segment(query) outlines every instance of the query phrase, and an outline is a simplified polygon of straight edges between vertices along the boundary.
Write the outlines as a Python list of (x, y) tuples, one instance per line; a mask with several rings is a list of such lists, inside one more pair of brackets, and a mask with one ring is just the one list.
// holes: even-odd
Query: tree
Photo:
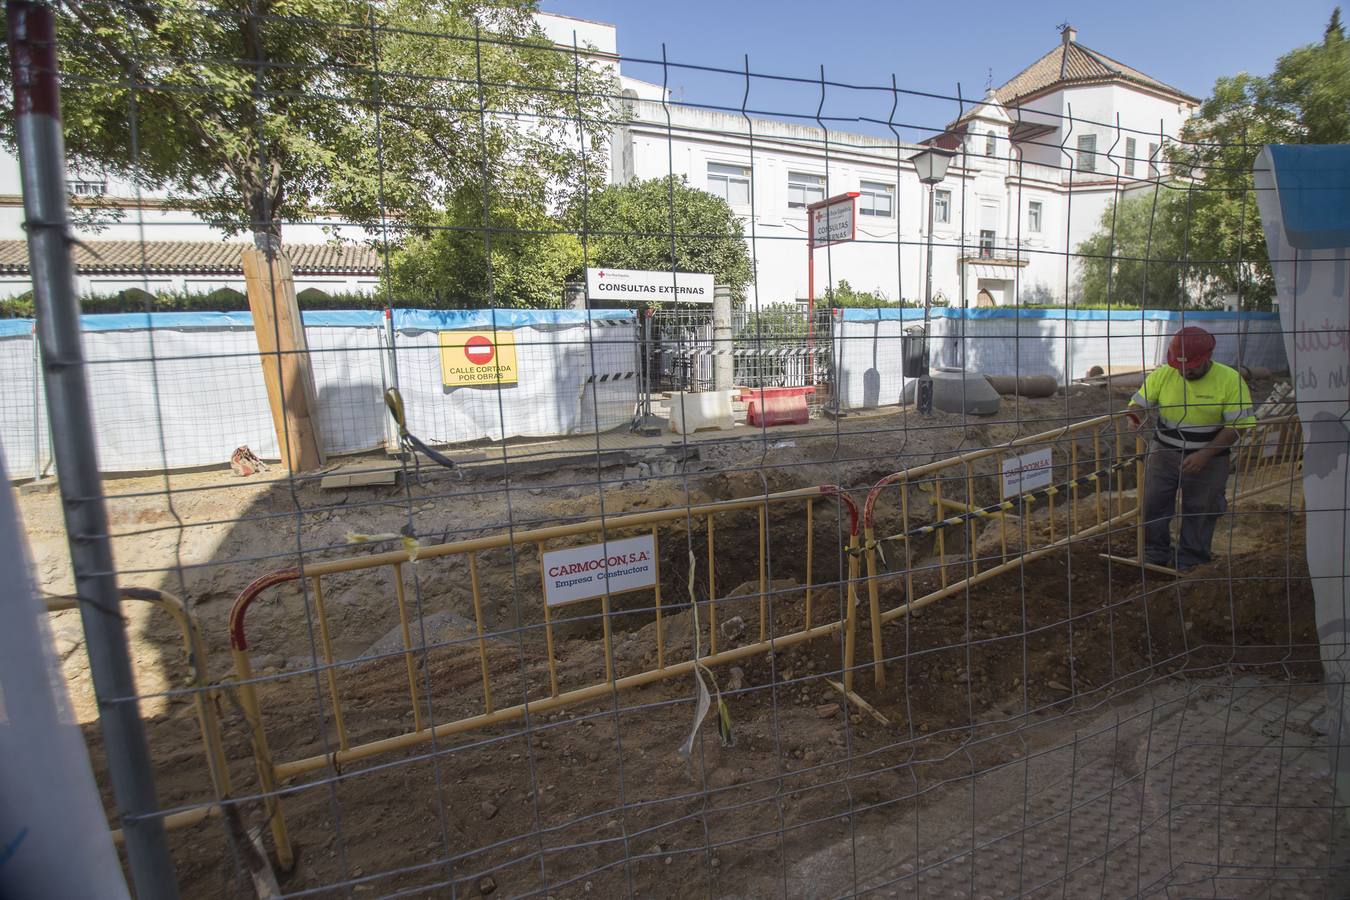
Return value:
[[(415, 229), (430, 225), (461, 185), (489, 184), (496, 199), (520, 198), (538, 205), (566, 202), (599, 176), (605, 75), (553, 46), (533, 23), (534, 0), (84, 0), (56, 5), (69, 163), (167, 192), (172, 200), (232, 234), (253, 232), (261, 245), (280, 235), (283, 222), (310, 220), (325, 213), (372, 229), (390, 216)], [(12, 123), (6, 118), (0, 136), (13, 145)], [(479, 28), (491, 41), (475, 41)]]
[(1082, 255), (1083, 302), (1103, 303), (1110, 300), (1171, 308), (1195, 302), (1206, 305), (1225, 293), (1241, 293), (1243, 308), (1268, 308), (1274, 292), (1264, 233), (1256, 207), (1251, 167), (1258, 151), (1268, 143), (1342, 143), (1350, 141), (1350, 50), (1336, 8), (1320, 43), (1299, 48), (1281, 56), (1271, 76), (1243, 74), (1218, 78), (1210, 97), (1183, 127), (1180, 141), (1166, 149), (1173, 180), (1149, 192), (1136, 192), (1105, 211), (1097, 232), (1075, 250)]
[(390, 256), (389, 287), (396, 302), (427, 306), (556, 308), (562, 305), (564, 283), (582, 267), (582, 245), (574, 234), (559, 231), (560, 225), (541, 208), (518, 201), (493, 205), (487, 229), (483, 225), (484, 213), (481, 193), (471, 186), (457, 193), (449, 209), (429, 234), (414, 237)]
[(1226, 290), (1242, 290), (1244, 305), (1267, 305), (1274, 293), (1264, 234), (1255, 204), (1252, 165), (1261, 147), (1269, 143), (1343, 143), (1350, 140), (1350, 42), (1346, 41), (1337, 7), (1320, 43), (1298, 48), (1280, 57), (1271, 76), (1238, 75), (1218, 79), (1211, 95), (1182, 129), (1182, 143), (1169, 149), (1169, 164), (1195, 181), (1187, 227), (1190, 259), (1226, 261)]
[(608, 186), (588, 197), (585, 203), (574, 204), (568, 217), (571, 224), (585, 239), (588, 266), (714, 274), (716, 284), (729, 286), (734, 304), (743, 302), (752, 271), (741, 222), (723, 199), (688, 185), (683, 177), (672, 176)]
[(1184, 245), (1187, 202), (1186, 191), (1163, 185), (1155, 190), (1133, 192), (1105, 209), (1096, 232), (1075, 249), (1082, 266), (1080, 304), (1095, 306), (1104, 305), (1141, 306), (1145, 308), (1174, 309), (1189, 305), (1199, 293), (1206, 300), (1224, 285), (1200, 267), (1187, 265)]

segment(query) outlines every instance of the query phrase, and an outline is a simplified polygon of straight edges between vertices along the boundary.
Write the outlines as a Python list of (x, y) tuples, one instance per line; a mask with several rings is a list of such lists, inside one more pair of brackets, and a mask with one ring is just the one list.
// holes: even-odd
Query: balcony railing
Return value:
[(990, 242), (983, 238), (973, 246), (968, 246), (967, 250), (960, 258), (960, 263), (981, 263), (1026, 265), (1030, 262), (1024, 250), (1025, 244), (1020, 247), (1014, 242)]

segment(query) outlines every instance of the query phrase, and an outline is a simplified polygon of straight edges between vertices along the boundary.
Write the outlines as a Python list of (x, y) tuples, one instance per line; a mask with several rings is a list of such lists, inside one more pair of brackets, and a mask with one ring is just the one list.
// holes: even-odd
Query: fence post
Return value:
[(714, 390), (725, 391), (733, 388), (734, 378), (733, 338), (731, 292), (727, 285), (716, 285), (714, 290), (713, 307), (713, 374)]
[(32, 335), (32, 392), (33, 454), (33, 482), (39, 482), (43, 471), (42, 458), (42, 438), (43, 432), (41, 410), (41, 360), (40, 345), (35, 322)]
[(27, 0), (10, 0), (7, 4), (8, 35), (15, 108), (15, 124), (35, 305), (36, 331), (40, 342), (46, 398), (72, 567), (112, 785), (136, 892), (140, 898), (177, 898), (178, 891), (156, 795), (148, 748), (140, 717), (97, 461), (80, 332), (80, 314), (69, 242), (54, 10)]

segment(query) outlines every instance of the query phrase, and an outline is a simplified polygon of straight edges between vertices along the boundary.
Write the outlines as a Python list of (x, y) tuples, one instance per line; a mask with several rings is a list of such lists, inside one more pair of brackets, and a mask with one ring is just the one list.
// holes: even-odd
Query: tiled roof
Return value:
[[(89, 241), (72, 245), (72, 250), (77, 271), (83, 274), (109, 274), (242, 275), (241, 252), (251, 244), (206, 241)], [(379, 273), (378, 256), (367, 247), (349, 244), (285, 244), (284, 250), (296, 275), (345, 275), (374, 276)], [(0, 273), (25, 274), (29, 271), (27, 242), (22, 240), (0, 240)]]
[(1199, 99), (1072, 40), (1067, 40), (1044, 55), (996, 90), (996, 96), (1006, 106), (1011, 106), (1026, 98), (1051, 88), (1066, 85), (1117, 81), (1135, 84), (1197, 104)]

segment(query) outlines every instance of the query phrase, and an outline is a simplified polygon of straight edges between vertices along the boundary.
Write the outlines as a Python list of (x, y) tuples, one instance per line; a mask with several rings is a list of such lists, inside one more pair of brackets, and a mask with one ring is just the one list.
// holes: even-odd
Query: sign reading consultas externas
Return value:
[(710, 274), (658, 271), (647, 271), (601, 268), (587, 269), (587, 292), (590, 300), (643, 301), (657, 303), (679, 302), (684, 303), (713, 303), (714, 277)]

